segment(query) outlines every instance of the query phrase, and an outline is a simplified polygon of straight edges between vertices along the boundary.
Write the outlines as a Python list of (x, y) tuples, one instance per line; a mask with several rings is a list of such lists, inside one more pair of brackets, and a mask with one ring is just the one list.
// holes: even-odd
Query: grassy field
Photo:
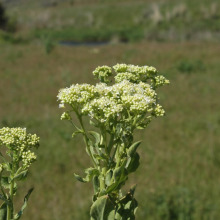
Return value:
[(29, 179), (22, 192), (18, 196), (22, 201), (22, 194), (31, 186), (36, 187), (23, 219), (43, 220), (78, 219), (83, 220), (88, 218), (92, 189), (91, 185), (81, 184), (74, 179), (73, 172), (82, 173), (82, 169), (88, 167), (89, 161), (80, 137), (73, 140), (71, 136), (72, 128), (65, 122), (59, 120), (60, 112), (56, 98), (59, 89), (75, 83), (95, 83), (91, 73), (96, 66), (105, 64), (128, 63), (142, 65), (146, 64), (153, 65), (170, 80), (172, 84), (160, 90), (161, 100), (167, 112), (167, 116), (153, 121), (145, 132), (138, 132), (136, 138), (144, 140), (139, 150), (141, 157), (141, 165), (138, 171), (130, 177), (128, 186), (134, 183), (138, 183), (136, 197), (139, 202), (139, 208), (136, 219), (169, 220), (181, 219), (210, 220), (220, 219), (220, 189), (219, 185), (220, 177), (220, 117), (219, 113), (220, 105), (218, 97), (220, 91), (219, 86), (219, 44), (215, 43), (154, 43), (142, 42), (140, 43), (110, 45), (95, 47), (73, 47), (57, 46), (51, 54), (46, 54), (44, 46), (39, 44), (14, 45), (8, 44), (1, 45), (0, 52), (0, 96), (0, 126), (16, 126), (27, 127), (29, 131), (37, 133), (41, 138), (41, 146), (38, 152), (38, 161), (33, 165)]
[[(137, 183), (136, 199), (140, 202), (137, 214), (137, 220), (220, 220), (220, 104), (219, 100), (220, 64), (219, 60), (220, 54), (219, 34), (220, 30), (220, 4), (216, 1), (181, 1), (177, 3), (173, 1), (154, 1), (110, 0), (85, 0), (45, 1), (19, 0), (6, 3), (6, 10), (12, 26), (16, 24), (16, 33), (0, 32), (0, 127), (7, 126), (27, 127), (28, 131), (38, 134), (41, 138), (41, 146), (38, 151), (38, 160), (33, 166), (28, 180), (17, 196), (21, 205), (23, 196), (30, 187), (36, 187), (23, 216), (23, 220), (88, 220), (93, 186), (77, 182), (74, 178), (73, 173), (83, 174), (83, 169), (89, 166), (90, 162), (85, 150), (83, 142), (78, 135), (75, 139), (71, 139), (72, 129), (67, 122), (59, 120), (61, 112), (58, 107), (57, 96), (59, 89), (75, 83), (95, 83), (91, 72), (99, 65), (113, 65), (119, 63), (154, 66), (172, 82), (159, 91), (162, 105), (166, 108), (167, 115), (152, 122), (145, 131), (136, 133), (136, 139), (143, 139), (139, 152), (141, 156), (141, 165), (136, 173), (132, 174), (126, 187)], [(96, 46), (79, 46), (71, 47), (59, 45), (58, 41), (111, 41), (108, 45)]]

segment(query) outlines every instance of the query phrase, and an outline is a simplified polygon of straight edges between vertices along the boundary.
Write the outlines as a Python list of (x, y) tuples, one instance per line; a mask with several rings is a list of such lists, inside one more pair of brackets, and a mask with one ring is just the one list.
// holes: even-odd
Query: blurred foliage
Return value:
[(8, 32), (15, 32), (17, 24), (17, 22), (15, 18), (14, 16), (13, 18), (13, 16), (9, 18), (6, 14), (6, 10), (2, 3), (0, 1), (0, 29), (5, 31)]
[(82, 1), (77, 0), (71, 1), (60, 1), (56, 0), (50, 1), (40, 1), (36, 2), (32, 0), (26, 1), (19, 0), (19, 5), (16, 1), (4, 2), (7, 7), (8, 29), (13, 30), (17, 30), (17, 34), (25, 38), (34, 39), (42, 39), (42, 36), (50, 34), (52, 40), (59, 41), (93, 42), (112, 41), (116, 39), (121, 42), (136, 41), (143, 39), (162, 41), (185, 41), (189, 40), (210, 41), (219, 41), (220, 25), (220, 5), (218, 1), (197, 0), (195, 1), (183, 0), (178, 2), (168, 1), (159, 1), (155, 2), (151, 0), (145, 1), (140, 0), (136, 1), (128, 0), (114, 1), (98, 0), (90, 1), (86, 0)]
[(5, 29), (7, 24), (7, 19), (5, 13), (5, 9), (1, 3), (0, 1), (0, 29)]
[(206, 70), (204, 63), (200, 60), (181, 60), (177, 65), (177, 69), (182, 73), (190, 73), (201, 72)]

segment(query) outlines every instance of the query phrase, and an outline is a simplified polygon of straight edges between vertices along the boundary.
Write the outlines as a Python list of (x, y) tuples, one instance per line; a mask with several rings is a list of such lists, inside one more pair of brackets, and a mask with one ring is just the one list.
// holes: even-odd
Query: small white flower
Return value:
[(60, 105), (59, 103), (59, 108), (65, 108), (64, 104), (62, 102)]

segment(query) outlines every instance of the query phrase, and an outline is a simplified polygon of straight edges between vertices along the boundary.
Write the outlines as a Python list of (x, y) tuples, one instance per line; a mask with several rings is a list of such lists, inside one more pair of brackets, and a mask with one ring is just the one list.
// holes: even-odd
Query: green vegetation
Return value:
[(45, 35), (56, 41), (75, 41), (79, 42), (86, 41), (119, 41), (124, 42), (131, 41), (135, 41), (143, 39), (163, 41), (207, 40), (218, 41), (220, 30), (220, 5), (218, 1), (199, 0), (193, 1), (188, 0), (175, 2), (171, 1), (160, 1), (156, 2), (151, 0), (147, 1), (131, 1), (133, 0), (109, 1), (104, 0), (96, 1), (48, 1), (50, 2), (40, 1), (37, 2), (29, 0), (29, 3), (21, 0), (19, 4), (8, 4), (8, 17), (17, 22), (17, 34), (26, 39), (38, 39)]
[[(24, 195), (31, 185), (35, 187), (35, 191), (29, 201), (30, 209), (25, 210), (23, 218), (36, 220), (43, 219), (77, 219), (88, 220), (91, 202), (86, 199), (92, 195), (92, 190), (74, 180), (73, 172), (83, 175), (81, 171), (90, 165), (88, 158), (84, 150), (81, 138), (72, 139), (70, 132), (72, 128), (68, 124), (64, 125), (59, 118), (60, 112), (56, 96), (58, 89), (69, 86), (73, 83), (95, 83), (91, 74), (96, 66), (106, 64), (111, 66), (117, 63), (134, 63), (138, 65), (152, 64), (170, 80), (171, 84), (165, 88), (160, 88), (161, 97), (160, 101), (167, 112), (167, 116), (150, 124), (147, 132), (143, 131), (136, 133), (137, 140), (143, 139), (142, 146), (138, 151), (141, 156), (141, 165), (135, 175), (131, 175), (128, 181), (127, 186), (137, 183), (136, 197), (139, 202), (139, 208), (137, 212), (137, 219), (168, 220), (181, 218), (197, 220), (206, 219), (219, 219), (220, 191), (219, 185), (220, 177), (220, 139), (219, 128), (220, 122), (218, 93), (220, 89), (218, 83), (220, 66), (218, 44), (214, 43), (184, 43), (180, 44), (170, 43), (141, 43), (110, 45), (95, 47), (69, 47), (57, 46), (49, 56), (45, 53), (43, 45), (33, 43), (26, 45), (2, 45), (0, 56), (0, 77), (1, 108), (0, 110), (1, 126), (14, 126), (26, 127), (30, 132), (37, 133), (41, 138), (41, 148), (38, 152), (38, 160), (31, 169), (31, 176), (24, 184), (23, 192), (18, 193), (21, 203)], [(194, 70), (189, 74), (185, 74), (178, 69), (179, 62), (188, 60), (193, 63), (200, 60), (206, 68), (202, 71)]]
[(5, 14), (5, 10), (1, 3), (0, 4), (0, 29), (5, 29), (5, 27), (7, 23), (7, 19)]
[(1, 149), (0, 154), (0, 197), (1, 201), (0, 212), (0, 220), (19, 220), (23, 214), (25, 208), (26, 208), (28, 200), (34, 188), (29, 189), (28, 192), (24, 198), (24, 203), (18, 212), (16, 214), (15, 205), (15, 197), (17, 193), (18, 188), (18, 182), (25, 180), (28, 174), (28, 170), (31, 164), (36, 161), (36, 157), (35, 153), (31, 151), (33, 147), (34, 148), (38, 148), (39, 144), (39, 137), (35, 134), (27, 134), (26, 128), (11, 128), (5, 127), (0, 130), (0, 145)]
[[(159, 89), (161, 103), (168, 115), (150, 124), (148, 130), (136, 132), (136, 139), (143, 143), (138, 152), (141, 156), (141, 165), (135, 175), (131, 174), (125, 187), (125, 193), (133, 183), (137, 183), (135, 196), (139, 203), (137, 214), (137, 220), (213, 220), (220, 219), (220, 146), (220, 105), (218, 95), (220, 94), (219, 79), (220, 66), (219, 59), (219, 16), (219, 1), (192, 1), (188, 0), (180, 2), (168, 1), (160, 1), (154, 6), (155, 1), (111, 0), (86, 0), (58, 1), (45, 6), (44, 1), (20, 0), (18, 5), (15, 0), (5, 5), (7, 17), (15, 21), (16, 33), (0, 31), (0, 127), (27, 127), (28, 131), (38, 134), (41, 138), (41, 148), (38, 152), (38, 158), (30, 173), (30, 177), (23, 183), (24, 187), (16, 194), (19, 201), (15, 208), (19, 210), (23, 202), (23, 197), (32, 186), (36, 189), (28, 202), (29, 208), (24, 211), (22, 219), (45, 220), (77, 219), (88, 220), (91, 202), (86, 199), (92, 196), (92, 187), (88, 188), (77, 182), (74, 178), (73, 171), (83, 176), (82, 170), (91, 165), (84, 150), (81, 138), (72, 139), (70, 133), (72, 127), (60, 121), (57, 97), (57, 90), (78, 83), (95, 83), (91, 73), (98, 66), (107, 65), (111, 66), (117, 63), (132, 63), (136, 65), (153, 65), (172, 82), (168, 87)], [(68, 47), (59, 45), (56, 41), (111, 41), (115, 44), (99, 46), (88, 46)], [(129, 42), (121, 45), (120, 41)]]
[[(87, 153), (92, 163), (92, 167), (85, 169), (85, 179), (78, 174), (74, 174), (77, 180), (84, 183), (92, 182), (94, 191), (90, 213), (91, 220), (99, 220), (106, 219), (110, 220), (135, 219), (135, 215), (138, 205), (137, 200), (134, 198), (135, 186), (134, 184), (126, 194), (122, 193), (122, 189), (128, 179), (129, 174), (135, 172), (139, 166), (140, 155), (136, 151), (142, 141), (133, 142), (135, 130), (146, 128), (153, 119), (165, 115), (165, 111), (159, 103), (159, 99), (156, 92), (157, 88), (170, 83), (164, 76), (158, 74), (156, 68), (146, 65), (142, 67), (134, 65), (118, 64), (112, 67), (106, 66), (99, 66), (93, 71), (93, 75), (100, 81), (96, 85), (84, 84), (74, 84), (68, 88), (61, 89), (57, 97), (60, 103), (59, 107), (65, 109), (60, 119), (69, 121), (73, 126), (74, 132), (71, 136), (82, 135)], [(85, 127), (84, 123), (89, 120), (92, 128)], [(73, 120), (72, 115), (76, 116), (78, 120)]]

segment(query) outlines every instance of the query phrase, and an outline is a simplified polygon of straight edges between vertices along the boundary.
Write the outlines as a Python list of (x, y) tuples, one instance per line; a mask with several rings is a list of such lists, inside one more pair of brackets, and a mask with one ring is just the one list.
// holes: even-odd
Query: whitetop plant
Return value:
[[(59, 107), (65, 109), (60, 119), (70, 121), (75, 129), (73, 136), (82, 133), (86, 146), (86, 150), (92, 160), (93, 166), (85, 170), (86, 175), (85, 179), (75, 174), (75, 177), (82, 182), (88, 182), (92, 180), (94, 188), (93, 204), (90, 211), (91, 219), (97, 220), (106, 219), (112, 220), (127, 219), (134, 219), (137, 206), (137, 202), (133, 196), (135, 188), (134, 185), (127, 194), (123, 195), (121, 188), (125, 183), (128, 178), (128, 174), (135, 171), (139, 165), (139, 156), (136, 151), (141, 141), (133, 143), (134, 129), (145, 129), (153, 118), (164, 116), (165, 112), (159, 101), (156, 90), (159, 87), (170, 83), (164, 76), (160, 75), (154, 67), (146, 66), (141, 67), (132, 65), (118, 64), (112, 67), (105, 66), (97, 67), (93, 73), (100, 82), (94, 86), (89, 84), (77, 84), (60, 90), (58, 95)], [(83, 120), (85, 117), (89, 118), (91, 124), (96, 128), (96, 132), (86, 130)], [(76, 114), (79, 122), (79, 126), (74, 122), (71, 115)]]
[(28, 134), (25, 128), (11, 128), (5, 127), (0, 130), (0, 192), (1, 190), (0, 198), (3, 202), (0, 208), (0, 220), (16, 220), (20, 219), (27, 204), (30, 195), (33, 190), (33, 188), (30, 189), (27, 194), (24, 198), (24, 204), (19, 212), (15, 213), (14, 206), (14, 197), (16, 194), (18, 186), (18, 182), (26, 179), (30, 165), (36, 160), (36, 156), (34, 152), (31, 152), (32, 148), (37, 148), (39, 145), (39, 137), (35, 134)]

